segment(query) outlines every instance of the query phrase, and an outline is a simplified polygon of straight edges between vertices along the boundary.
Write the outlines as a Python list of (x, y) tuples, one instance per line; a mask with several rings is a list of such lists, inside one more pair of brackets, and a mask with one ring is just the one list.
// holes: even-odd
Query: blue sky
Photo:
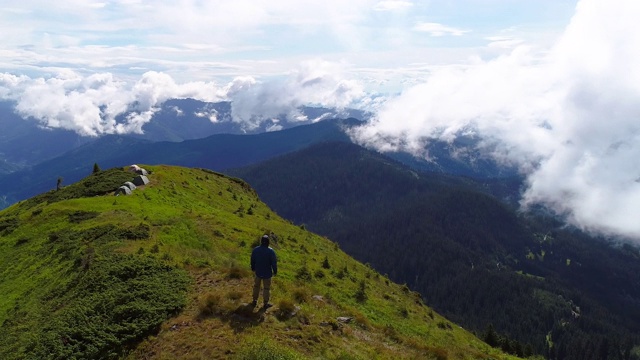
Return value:
[(283, 116), (290, 122), (304, 120), (298, 109), (305, 104), (336, 108), (357, 107), (374, 113), (370, 121), (351, 137), (358, 143), (382, 151), (404, 150), (429, 159), (425, 145), (434, 140), (451, 141), (462, 134), (482, 138), (478, 149), (485, 156), (516, 166), (526, 179), (521, 202), (523, 207), (540, 203), (584, 230), (640, 241), (640, 27), (640, 1), (634, 0), (273, 0), (81, 1), (23, 1), (0, 4), (0, 100), (15, 102), (15, 112), (45, 127), (69, 129), (88, 136), (140, 132), (166, 99), (181, 98), (232, 102), (232, 119), (249, 130), (264, 121)]
[[(88, 1), (71, 0), (62, 2), (24, 1), (0, 6), (0, 27), (4, 49), (0, 54), (0, 71), (31, 76), (55, 76), (56, 70), (71, 69), (80, 73), (108, 72), (131, 80), (147, 71), (161, 71), (180, 81), (208, 81), (227, 82), (238, 76), (266, 77), (286, 74), (305, 60), (317, 58), (343, 64), (347, 71), (373, 91), (399, 91), (404, 76), (412, 77), (425, 66), (468, 62), (470, 56), (494, 57), (523, 42), (547, 46), (566, 26), (574, 12), (576, 0), (492, 0), (414, 1), (407, 0), (299, 1), (285, 0), (263, 1)], [(383, 81), (391, 84), (386, 87), (375, 87)]]

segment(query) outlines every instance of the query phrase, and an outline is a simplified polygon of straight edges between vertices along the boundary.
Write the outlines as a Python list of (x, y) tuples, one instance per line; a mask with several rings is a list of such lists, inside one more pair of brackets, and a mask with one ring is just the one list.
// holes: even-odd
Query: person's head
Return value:
[(261, 246), (269, 246), (270, 242), (269, 236), (268, 235), (264, 235), (261, 239)]

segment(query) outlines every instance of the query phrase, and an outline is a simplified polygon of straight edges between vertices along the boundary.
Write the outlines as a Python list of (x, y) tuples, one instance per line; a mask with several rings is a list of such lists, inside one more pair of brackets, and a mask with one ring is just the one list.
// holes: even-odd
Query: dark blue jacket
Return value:
[(271, 248), (267, 246), (260, 245), (255, 248), (252, 252), (251, 257), (251, 270), (255, 272), (256, 276), (263, 279), (268, 279), (277, 274), (277, 259), (275, 251)]

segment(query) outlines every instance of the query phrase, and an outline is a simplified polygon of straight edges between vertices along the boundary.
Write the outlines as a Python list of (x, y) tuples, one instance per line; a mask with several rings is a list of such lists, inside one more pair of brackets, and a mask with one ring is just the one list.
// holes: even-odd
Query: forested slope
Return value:
[(578, 231), (567, 228), (553, 218), (530, 214), (522, 214), (483, 190), (488, 187), (471, 179), (430, 173), (417, 173), (388, 158), (351, 144), (341, 143), (326, 143), (251, 167), (232, 172), (250, 183), (266, 203), (281, 215), (335, 240), (352, 256), (420, 292), (429, 305), (484, 337), (494, 331), (512, 341), (501, 341), (507, 351), (517, 352), (528, 347), (551, 358), (576, 359), (637, 359), (640, 329), (640, 252), (631, 245), (614, 246), (604, 239), (596, 239)]

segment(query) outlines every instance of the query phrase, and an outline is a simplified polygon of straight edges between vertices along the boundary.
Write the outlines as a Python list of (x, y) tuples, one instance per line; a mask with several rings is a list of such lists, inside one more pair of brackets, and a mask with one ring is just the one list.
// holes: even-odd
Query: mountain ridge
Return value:
[[(234, 121), (232, 114), (232, 102), (204, 102), (188, 98), (186, 99), (170, 99), (157, 106), (150, 120), (142, 125), (140, 134), (132, 133), (127, 136), (154, 142), (170, 141), (175, 142), (204, 138), (216, 134), (257, 134), (277, 130), (288, 129), (303, 124), (311, 124), (323, 119), (340, 117), (344, 118), (355, 117), (363, 119), (368, 116), (365, 112), (351, 109), (340, 110), (302, 106), (299, 110), (303, 118), (289, 121), (284, 113), (272, 119), (265, 119), (259, 126), (247, 129), (242, 122)], [(4, 162), (8, 165), (0, 167), (0, 174), (10, 172), (35, 165), (39, 163), (62, 155), (67, 152), (108, 134), (100, 134), (96, 136), (82, 136), (69, 129), (46, 127), (35, 118), (23, 118), (15, 109), (16, 103), (4, 100), (0, 102), (0, 128), (4, 129), (0, 137), (0, 163)], [(132, 104), (129, 111), (116, 117), (115, 121), (121, 124), (126, 122), (127, 117), (140, 111), (137, 104)]]
[[(512, 359), (427, 308), (418, 295), (347, 256), (335, 243), (282, 219), (261, 202), (252, 188), (244, 182), (209, 170), (160, 165), (143, 167), (151, 171), (150, 182), (127, 195), (113, 196), (113, 189), (134, 175), (119, 167), (97, 172), (77, 183), (30, 198), (0, 212), (0, 292), (0, 321), (4, 331), (0, 341), (0, 355), (6, 359), (49, 357), (53, 358), (150, 359), (195, 357), (253, 359), (269, 354), (284, 359), (324, 358), (331, 359), (397, 358), (452, 359)], [(274, 309), (263, 312), (248, 307), (252, 278), (247, 266), (250, 249), (264, 233), (270, 234), (280, 260), (278, 276), (274, 278), (273, 293)]]
[(38, 164), (30, 168), (0, 177), (1, 195), (5, 197), (5, 207), (10, 204), (30, 197), (53, 188), (57, 178), (61, 177), (69, 183), (77, 181), (88, 175), (96, 162), (104, 169), (126, 163), (166, 164), (193, 167), (199, 167), (222, 171), (228, 168), (242, 166), (258, 162), (277, 155), (296, 150), (318, 141), (329, 140), (349, 141), (347, 135), (339, 129), (343, 126), (350, 126), (355, 120), (336, 120), (319, 122), (308, 126), (292, 128), (282, 132), (273, 132), (250, 135), (219, 134), (200, 139), (178, 142), (153, 142), (137, 138), (109, 135), (70, 151), (64, 155)]
[[(207, 168), (219, 171), (250, 165), (321, 142), (330, 141), (352, 142), (344, 129), (363, 125), (362, 121), (350, 117), (350, 119), (330, 119), (311, 124), (298, 126), (279, 131), (248, 135), (226, 134), (218, 134), (199, 139), (187, 140), (180, 142), (156, 142), (137, 138), (114, 135), (106, 135), (57, 157), (0, 177), (0, 207), (5, 207), (13, 203), (51, 189), (59, 177), (69, 182), (75, 182), (87, 175), (96, 163), (105, 168), (127, 163), (165, 164)], [(458, 158), (452, 154), (458, 145), (435, 144), (432, 152), (441, 162), (421, 160), (404, 153), (390, 153), (389, 156), (409, 165), (417, 171), (427, 171), (449, 173), (456, 175), (479, 177), (489, 179), (507, 176), (515, 182), (507, 188), (503, 182), (488, 179), (487, 186), (495, 186), (495, 190), (504, 192), (504, 199), (509, 198), (512, 202), (517, 201), (517, 192), (521, 179), (509, 170), (491, 175), (498, 165), (485, 161), (467, 163), (468, 158)]]

